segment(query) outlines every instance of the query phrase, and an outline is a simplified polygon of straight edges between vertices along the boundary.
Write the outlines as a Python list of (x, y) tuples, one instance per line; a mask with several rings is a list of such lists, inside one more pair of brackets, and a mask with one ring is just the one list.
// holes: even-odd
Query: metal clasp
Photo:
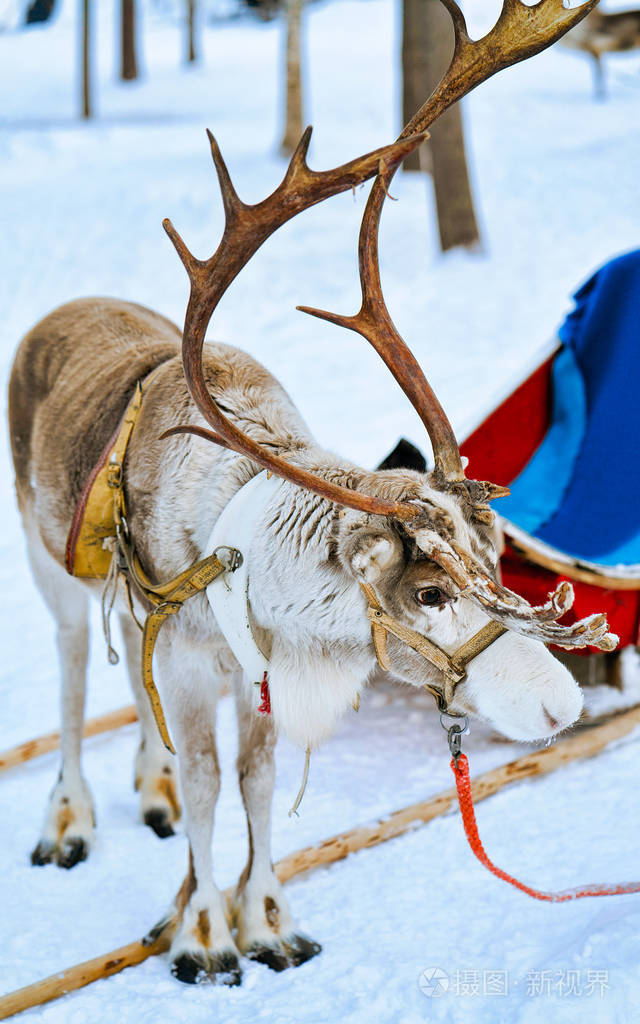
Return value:
[(112, 458), (107, 464), (107, 483), (110, 488), (121, 488), (123, 477), (123, 472), (122, 463)]
[[(226, 572), (234, 572), (243, 564), (243, 557), (241, 552), (237, 549), (229, 546), (224, 545), (216, 548), (213, 553), (225, 568)], [(221, 558), (219, 552), (226, 552)]]
[[(469, 725), (467, 716), (454, 714), (450, 712), (443, 712), (440, 715), (441, 726), (447, 731), (447, 737), (450, 753), (456, 762), (461, 753), (461, 736), (468, 731)], [(446, 724), (445, 717), (463, 720), (461, 725), (459, 721), (455, 721), (450, 725)]]
[(223, 545), (216, 548), (213, 553), (224, 567), (225, 571), (222, 576), (222, 581), (229, 592), (231, 588), (226, 578), (228, 574), (236, 571), (243, 563), (243, 554), (237, 549), (229, 546)]

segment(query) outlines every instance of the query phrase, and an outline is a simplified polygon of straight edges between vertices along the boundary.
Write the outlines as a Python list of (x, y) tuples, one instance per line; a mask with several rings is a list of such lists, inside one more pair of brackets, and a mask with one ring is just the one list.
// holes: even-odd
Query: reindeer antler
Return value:
[(514, 631), (528, 637), (568, 648), (593, 646), (605, 651), (612, 651), (617, 645), (619, 637), (609, 632), (606, 615), (594, 614), (567, 626), (557, 624), (555, 620), (563, 616), (573, 605), (574, 593), (572, 585), (566, 580), (560, 583), (543, 606), (532, 606), (522, 597), (493, 579), (471, 554), (454, 543), (449, 544), (432, 529), (413, 529), (409, 526), (409, 530), (422, 550), (427, 551), (430, 559), (440, 565), (460, 588), (464, 595), (482, 607), (489, 616)]
[(183, 335), (183, 367), (188, 388), (199, 410), (215, 432), (198, 427), (186, 426), (173, 428), (164, 435), (185, 432), (192, 432), (248, 456), (260, 465), (276, 474), (337, 503), (360, 510), (404, 520), (412, 518), (420, 511), (410, 503), (382, 500), (333, 483), (290, 463), (262, 446), (244, 433), (225, 416), (210, 394), (204, 379), (202, 353), (206, 330), (214, 310), (229, 285), (266, 239), (291, 217), (329, 197), (359, 184), (390, 167), (397, 167), (410, 152), (424, 141), (425, 135), (410, 136), (329, 171), (316, 172), (307, 167), (306, 158), (312, 128), (307, 128), (292, 158), (282, 183), (268, 198), (255, 205), (244, 204), (238, 197), (215, 139), (208, 131), (213, 160), (217, 171), (225, 212), (225, 229), (217, 250), (210, 259), (203, 261), (194, 258), (168, 219), (162, 222), (189, 275), (191, 289)]
[[(542, 0), (533, 8), (517, 0), (506, 0), (494, 29), (476, 43), (470, 39), (462, 13), (454, 0), (442, 0), (453, 19), (455, 44), (451, 65), (437, 88), (403, 131), (397, 142), (328, 172), (313, 172), (305, 162), (312, 129), (305, 131), (280, 186), (264, 202), (249, 206), (238, 198), (214, 137), (208, 132), (225, 208), (225, 231), (216, 253), (206, 262), (194, 258), (168, 219), (163, 223), (189, 275), (192, 287), (183, 332), (183, 365), (190, 393), (214, 433), (196, 427), (193, 432), (246, 455), (262, 466), (333, 501), (356, 509), (408, 520), (419, 513), (409, 502), (390, 502), (335, 485), (276, 456), (243, 433), (224, 416), (209, 393), (202, 369), (202, 349), (209, 320), (227, 287), (260, 246), (279, 226), (305, 209), (377, 174), (363, 219), (359, 243), (359, 258), (362, 304), (357, 316), (343, 316), (307, 307), (297, 308), (363, 334), (378, 352), (414, 406), (429, 433), (434, 452), (436, 476), (445, 485), (461, 484), (466, 479), (455, 437), (447, 417), (416, 360), (393, 324), (382, 295), (378, 261), (378, 228), (389, 183), (402, 160), (426, 138), (425, 130), (447, 107), (500, 70), (541, 51), (580, 21), (598, 2), (589, 0), (576, 10), (565, 10), (561, 0)], [(490, 484), (475, 485), (478, 519), (487, 512), (483, 502), (504, 492)], [(169, 433), (194, 429), (179, 427)]]
[[(359, 262), (362, 302), (360, 311), (354, 316), (344, 316), (305, 306), (297, 307), (302, 311), (355, 331), (367, 339), (381, 356), (418, 413), (428, 432), (434, 452), (436, 475), (443, 484), (464, 481), (465, 475), (454, 433), (446, 415), (413, 355), (393, 324), (382, 294), (378, 256), (378, 237), (380, 217), (391, 180), (397, 168), (397, 164), (384, 167), (374, 182), (362, 222), (359, 243)], [(452, 18), (455, 36), (454, 51), (450, 66), (434, 92), (406, 126), (399, 137), (399, 141), (425, 131), (445, 109), (497, 72), (539, 52), (553, 43), (583, 18), (599, 0), (589, 0), (578, 9), (569, 10), (562, 7), (562, 0), (542, 0), (534, 7), (525, 6), (520, 0), (504, 0), (500, 16), (494, 27), (486, 36), (475, 42), (470, 39), (463, 14), (454, 0), (442, 0)], [(485, 500), (498, 496), (487, 484)]]
[(280, 185), (266, 200), (250, 206), (238, 198), (213, 135), (208, 133), (225, 209), (225, 228), (219, 247), (211, 258), (202, 262), (192, 255), (168, 219), (163, 223), (190, 277), (191, 289), (183, 336), (183, 366), (190, 394), (213, 432), (199, 426), (174, 427), (165, 434), (192, 432), (245, 455), (279, 476), (341, 505), (405, 521), (411, 535), (421, 535), (424, 553), (441, 565), (466, 593), (492, 616), (525, 635), (567, 646), (595, 645), (606, 651), (616, 645), (603, 616), (593, 616), (567, 628), (554, 623), (574, 601), (571, 584), (561, 584), (543, 607), (533, 608), (523, 599), (494, 581), (468, 554), (446, 546), (437, 535), (424, 546), (426, 530), (420, 529), (420, 503), (383, 500), (334, 483), (288, 462), (257, 443), (226, 418), (208, 391), (203, 372), (202, 353), (207, 325), (224, 291), (265, 240), (286, 221), (308, 207), (377, 175), (365, 210), (359, 240), (359, 259), (362, 305), (356, 316), (345, 316), (305, 307), (297, 308), (363, 334), (381, 356), (422, 419), (433, 445), (437, 479), (442, 487), (465, 488), (478, 520), (490, 515), (485, 502), (505, 491), (490, 483), (466, 480), (455, 436), (448, 419), (414, 357), (393, 324), (382, 295), (378, 261), (378, 235), (380, 216), (390, 181), (403, 159), (427, 137), (426, 130), (447, 107), (498, 71), (543, 50), (581, 20), (598, 2), (589, 0), (576, 10), (564, 9), (561, 0), (542, 0), (533, 8), (517, 0), (504, 0), (500, 17), (491, 32), (475, 43), (469, 37), (463, 15), (454, 0), (442, 0), (452, 17), (455, 33), (454, 56), (443, 80), (392, 146), (384, 147), (328, 172), (313, 172), (305, 162), (312, 129), (305, 132)]

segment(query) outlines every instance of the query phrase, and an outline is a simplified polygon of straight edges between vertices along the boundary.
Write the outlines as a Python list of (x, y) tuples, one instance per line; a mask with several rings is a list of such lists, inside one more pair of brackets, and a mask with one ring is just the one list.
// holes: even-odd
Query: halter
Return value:
[[(237, 659), (250, 678), (257, 683), (269, 677), (269, 659), (258, 645), (251, 626), (248, 597), (249, 547), (255, 533), (260, 515), (282, 481), (263, 471), (242, 487), (226, 506), (216, 523), (205, 550), (218, 551), (222, 548), (235, 550), (241, 555), (235, 567), (225, 578), (225, 587), (214, 581), (207, 588), (207, 596), (219, 626)], [(367, 616), (371, 624), (372, 639), (377, 659), (383, 669), (391, 670), (387, 652), (387, 633), (391, 633), (423, 656), (443, 674), (444, 680), (440, 690), (430, 684), (424, 685), (436, 698), (440, 712), (445, 711), (452, 702), (456, 685), (465, 678), (467, 665), (508, 630), (492, 620), (450, 655), (423, 635), (395, 620), (383, 611), (373, 586), (361, 582), (361, 588), (368, 603)]]
[(456, 685), (465, 678), (467, 665), (506, 632), (507, 628), (492, 620), (485, 625), (451, 655), (418, 632), (405, 626), (388, 615), (382, 608), (372, 585), (361, 582), (361, 587), (368, 603), (367, 616), (371, 624), (372, 639), (378, 662), (384, 670), (391, 670), (387, 649), (387, 634), (391, 633), (421, 655), (439, 670), (444, 675), (443, 686), (439, 689), (430, 684), (424, 684), (425, 688), (435, 696), (440, 711), (445, 712), (453, 701)]

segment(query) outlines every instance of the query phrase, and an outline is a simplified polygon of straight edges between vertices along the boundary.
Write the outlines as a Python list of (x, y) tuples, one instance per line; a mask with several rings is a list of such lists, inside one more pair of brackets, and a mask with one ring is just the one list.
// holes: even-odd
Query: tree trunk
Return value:
[(92, 116), (91, 89), (90, 46), (90, 34), (91, 28), (90, 24), (91, 6), (90, 0), (82, 0), (82, 118), (87, 119)]
[[(427, 47), (425, 36), (426, 20), (424, 14), (426, 0), (403, 0), (402, 11), (402, 124), (406, 125), (427, 98), (428, 88), (427, 82), (429, 77), (425, 66)], [(426, 143), (408, 155), (403, 164), (403, 171), (432, 171), (431, 156), (428, 144)]]
[(286, 0), (286, 71), (286, 101), (285, 128), (280, 147), (282, 155), (290, 155), (298, 144), (303, 130), (303, 115), (301, 57), (301, 28), (303, 0)]
[(138, 77), (136, 50), (136, 19), (135, 0), (121, 0), (121, 78), (126, 81), (133, 80)]
[(196, 62), (197, 56), (195, 42), (196, 1), (197, 0), (187, 0), (187, 62), (190, 63)]
[[(459, 245), (471, 247), (478, 243), (479, 237), (467, 167), (461, 108), (457, 103), (443, 114), (430, 129), (431, 135), (428, 145), (431, 167), (420, 149), (419, 154), (419, 169), (432, 171), (441, 247), (445, 251)], [(450, 17), (440, 0), (404, 0), (405, 10), (411, 9), (406, 29), (411, 29), (412, 39), (403, 43), (403, 55), (412, 55), (412, 64), (406, 73), (407, 83), (402, 97), (408, 104), (415, 104), (411, 110), (405, 109), (405, 123), (424, 102), (436, 86), (447, 68), (453, 52), (454, 35)]]

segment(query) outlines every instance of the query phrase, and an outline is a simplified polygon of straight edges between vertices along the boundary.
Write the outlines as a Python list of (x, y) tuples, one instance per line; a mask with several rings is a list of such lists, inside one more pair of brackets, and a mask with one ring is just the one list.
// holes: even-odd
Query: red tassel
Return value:
[(270, 697), (267, 672), (265, 670), (263, 677), (263, 679), (260, 685), (260, 693), (261, 701), (258, 707), (258, 712), (267, 715), (271, 714), (271, 710)]

